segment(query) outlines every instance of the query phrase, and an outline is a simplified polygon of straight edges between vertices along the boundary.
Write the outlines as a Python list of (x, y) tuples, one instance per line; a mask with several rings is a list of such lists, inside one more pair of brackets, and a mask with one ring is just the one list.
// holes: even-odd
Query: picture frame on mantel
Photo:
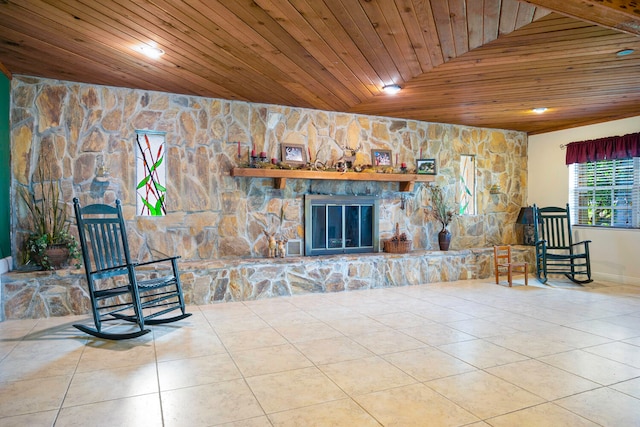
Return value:
[(371, 161), (373, 166), (393, 166), (393, 159), (391, 150), (387, 150), (371, 149)]
[(280, 148), (282, 152), (282, 162), (292, 166), (299, 166), (307, 164), (307, 153), (303, 145), (297, 144), (280, 144)]
[(436, 159), (416, 159), (416, 170), (417, 174), (432, 175), (437, 175), (436, 164)]
[(307, 158), (306, 151), (304, 145), (294, 144), (284, 144), (284, 142), (281, 146), (281, 150), (282, 162), (292, 166), (296, 166), (305, 165), (307, 162)]

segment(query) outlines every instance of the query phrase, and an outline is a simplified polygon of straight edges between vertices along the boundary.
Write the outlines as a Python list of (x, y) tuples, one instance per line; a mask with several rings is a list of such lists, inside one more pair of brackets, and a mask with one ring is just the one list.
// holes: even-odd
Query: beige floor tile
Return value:
[(0, 425), (4, 427), (49, 427), (53, 426), (58, 414), (58, 410), (50, 410), (52, 411), (39, 412), (31, 414), (20, 415), (4, 418), (0, 418)]
[(229, 355), (225, 354), (221, 354), (161, 362), (157, 364), (160, 388), (163, 391), (224, 381), (241, 378), (240, 372)]
[(272, 328), (266, 328), (253, 330), (226, 334), (220, 334), (220, 339), (228, 351), (233, 352), (285, 344), (287, 341), (282, 335)]
[(382, 357), (406, 373), (420, 381), (426, 381), (472, 371), (477, 369), (476, 368), (464, 362), (437, 349), (431, 348), (423, 348), (386, 355)]
[(640, 337), (636, 337), (638, 338), (634, 338), (623, 340), (623, 342), (634, 345), (640, 347)]
[(475, 337), (482, 338), (513, 334), (518, 332), (516, 329), (503, 325), (491, 322), (480, 318), (465, 320), (447, 323), (446, 325), (452, 328), (462, 331)]
[(164, 427), (178, 427), (187, 426), (192, 427), (209, 426), (254, 418), (265, 415), (245, 381), (240, 379), (161, 392)]
[(542, 398), (499, 378), (481, 371), (471, 372), (427, 382), (425, 384), (456, 404), (464, 408), (478, 417), (484, 419), (501, 415), (544, 402)]
[(273, 427), (273, 425), (265, 415), (260, 417), (256, 417), (228, 423), (219, 424), (215, 427)]
[(81, 357), (78, 365), (77, 372), (88, 372), (103, 369), (106, 367), (112, 368), (145, 365), (156, 362), (155, 346), (153, 340), (153, 334), (149, 334), (135, 339), (118, 341), (95, 340), (88, 343)]
[(590, 353), (594, 354), (638, 368), (640, 368), (640, 347), (621, 342), (614, 342), (597, 346), (586, 348), (584, 350)]
[(640, 422), (640, 400), (614, 390), (606, 388), (602, 388), (596, 390), (590, 391), (556, 401), (555, 403), (564, 408), (603, 426), (611, 427), (630, 426), (637, 426)]
[(45, 411), (59, 409), (61, 405), (66, 391), (72, 378), (71, 376), (60, 376), (56, 377), (49, 377), (29, 380), (10, 382), (4, 382), (0, 383), (0, 418), (11, 416)]
[(313, 363), (301, 353), (292, 344), (286, 344), (236, 352), (232, 354), (233, 359), (244, 376), (248, 377), (273, 373), (313, 366)]
[(163, 427), (162, 417), (158, 393), (146, 395), (106, 401), (86, 405), (63, 408), (56, 421), (56, 427), (83, 427), (87, 426), (98, 427), (128, 426), (145, 427)]
[(637, 337), (640, 333), (636, 328), (618, 325), (602, 320), (597, 319), (584, 322), (580, 322), (567, 325), (567, 327), (583, 331), (614, 340), (620, 340)]
[(213, 331), (208, 329), (202, 330), (187, 329), (178, 333), (164, 335), (158, 338), (157, 327), (153, 332), (156, 337), (155, 341), (156, 357), (158, 361), (165, 361), (218, 354), (226, 352), (225, 348), (221, 341)]
[(312, 322), (314, 323), (301, 324), (297, 325), (281, 326), (275, 328), (278, 332), (290, 342), (295, 343), (343, 336), (343, 334), (330, 326), (322, 322)]
[(0, 382), (25, 380), (65, 375), (72, 375), (75, 371), (84, 348), (79, 348), (66, 353), (60, 352), (39, 351), (35, 348), (33, 351), (17, 348), (0, 362)]
[(211, 304), (199, 307), (202, 314), (214, 326), (218, 320), (223, 320), (248, 316), (255, 314), (241, 302), (226, 302), (224, 303), (219, 303)]
[(306, 368), (259, 376), (247, 378), (246, 380), (264, 410), (268, 414), (302, 407), (344, 398), (347, 396), (318, 369), (314, 367)]
[(267, 323), (258, 316), (252, 313), (245, 316), (229, 318), (221, 318), (212, 323), (214, 330), (218, 333), (223, 334), (260, 329), (268, 327)]
[(350, 336), (359, 335), (390, 330), (391, 328), (365, 315), (361, 315), (357, 317), (343, 319), (331, 320), (326, 321), (327, 324), (345, 335)]
[(430, 320), (409, 312), (399, 312), (395, 313), (372, 316), (374, 320), (394, 329), (404, 329), (412, 327), (418, 327), (424, 325), (434, 323)]
[(640, 377), (640, 369), (593, 354), (587, 352), (582, 350), (574, 350), (568, 352), (542, 357), (537, 360), (543, 362), (593, 381), (603, 385), (610, 385), (633, 378)]
[(422, 326), (400, 329), (400, 331), (425, 343), (434, 346), (476, 339), (475, 337), (445, 325), (435, 323)]
[(485, 338), (489, 342), (527, 356), (535, 358), (547, 355), (569, 351), (575, 348), (560, 342), (544, 339), (530, 332), (518, 333), (509, 335)]
[(75, 406), (104, 401), (154, 393), (158, 393), (158, 378), (155, 362), (154, 364), (107, 369), (76, 374), (71, 382), (63, 403), (63, 407)]
[(379, 355), (419, 348), (428, 346), (425, 343), (398, 331), (391, 330), (374, 333), (352, 336), (352, 339), (360, 344), (372, 352)]
[(359, 314), (350, 308), (343, 306), (333, 304), (329, 306), (312, 307), (306, 308), (307, 313), (312, 316), (316, 319), (323, 322), (340, 319), (346, 319), (360, 316)]
[(552, 403), (546, 403), (517, 411), (488, 420), (491, 426), (496, 427), (530, 426), (543, 427), (597, 427), (598, 425), (567, 410)]
[(371, 356), (374, 354), (348, 337), (341, 336), (332, 338), (310, 341), (301, 342), (295, 344), (299, 351), (301, 352), (314, 363), (319, 365), (357, 359)]
[(528, 359), (528, 356), (523, 355), (483, 340), (473, 340), (439, 346), (439, 349), (472, 365), (481, 369), (515, 362)]
[(618, 383), (611, 386), (610, 388), (614, 389), (621, 392), (629, 395), (638, 399), (640, 399), (640, 377), (634, 379)]
[(534, 360), (523, 361), (486, 369), (487, 372), (514, 384), (530, 392), (549, 400), (553, 400), (600, 387), (600, 385), (596, 383), (541, 362)]
[(532, 317), (516, 314), (512, 312), (503, 312), (502, 313), (484, 317), (483, 320), (503, 325), (517, 330), (521, 332), (528, 332), (553, 327), (556, 325)]
[(354, 398), (365, 410), (379, 421), (383, 426), (412, 426), (421, 427), (426, 425), (427, 419), (430, 425), (441, 427), (454, 426), (461, 426), (479, 420), (475, 416), (422, 384), (414, 384), (408, 386), (362, 395)]
[(444, 307), (440, 307), (430, 303), (428, 307), (425, 307), (426, 303), (420, 308), (412, 307), (408, 310), (415, 314), (435, 322), (442, 323), (472, 319), (473, 316)]
[(532, 334), (540, 337), (540, 338), (565, 344), (575, 348), (584, 348), (610, 342), (612, 341), (607, 338), (589, 333), (561, 326), (554, 327), (533, 332)]
[(275, 427), (325, 426), (352, 426), (365, 427), (369, 426), (373, 427), (380, 426), (378, 422), (368, 414), (358, 405), (350, 399), (342, 399), (335, 401), (329, 402), (292, 410), (271, 414), (270, 413), (269, 418)]
[(291, 325), (312, 323), (317, 321), (317, 319), (300, 309), (296, 309), (295, 311), (281, 312), (269, 313), (261, 314), (260, 317), (272, 327)]
[(321, 370), (344, 391), (351, 396), (368, 393), (411, 384), (416, 382), (416, 379), (408, 375), (390, 363), (379, 357), (372, 357), (355, 360), (320, 366), (319, 369)]

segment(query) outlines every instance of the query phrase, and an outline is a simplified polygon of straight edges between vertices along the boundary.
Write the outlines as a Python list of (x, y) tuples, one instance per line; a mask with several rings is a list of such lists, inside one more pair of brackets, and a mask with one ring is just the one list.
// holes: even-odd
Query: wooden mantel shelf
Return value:
[(431, 182), (435, 180), (435, 176), (404, 173), (382, 173), (334, 172), (303, 170), (269, 169), (253, 168), (231, 168), (230, 176), (237, 177), (274, 178), (274, 188), (283, 189), (286, 184), (286, 179), (330, 180), (370, 181), (387, 182), (399, 182), (399, 191), (404, 192), (408, 192), (413, 191), (415, 182)]

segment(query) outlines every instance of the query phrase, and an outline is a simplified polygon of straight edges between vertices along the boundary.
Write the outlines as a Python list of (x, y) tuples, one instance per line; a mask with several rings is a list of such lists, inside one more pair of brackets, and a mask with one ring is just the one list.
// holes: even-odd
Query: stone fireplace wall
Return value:
[[(289, 180), (284, 190), (274, 189), (270, 179), (233, 178), (228, 174), (231, 168), (245, 162), (251, 148), (280, 159), (280, 143), (302, 144), (309, 150), (312, 159), (330, 163), (341, 157), (343, 147), (359, 148), (355, 164), (370, 164), (370, 149), (392, 149), (394, 159), (414, 167), (417, 157), (437, 159), (438, 174), (436, 180), (452, 197), (456, 187), (460, 154), (477, 155), (478, 215), (456, 217), (451, 225), (453, 250), (487, 246), (496, 243), (516, 243), (515, 219), (527, 195), (527, 136), (520, 132), (479, 128), (340, 113), (101, 86), (21, 76), (12, 79), (11, 110), (12, 198), (15, 207), (12, 211), (12, 253), (15, 264), (20, 265), (20, 248), (29, 228), (25, 209), (17, 196), (20, 187), (28, 186), (39, 164), (49, 166), (54, 180), (60, 185), (71, 216), (71, 199), (78, 196), (83, 204), (121, 200), (127, 217), (133, 255), (140, 259), (178, 253), (186, 261), (264, 257), (267, 253), (267, 240), (262, 230), (278, 233), (289, 239), (303, 239), (303, 194), (372, 194), (380, 197), (380, 240), (392, 236), (396, 222), (411, 238), (415, 249), (437, 249), (438, 224), (425, 221), (423, 209), (429, 204), (425, 184), (417, 184), (413, 192), (400, 194), (397, 183)], [(135, 217), (135, 132), (136, 128), (166, 132), (168, 178), (167, 215), (163, 217)], [(95, 180), (100, 158), (109, 172), (107, 186), (97, 186)], [(496, 195), (489, 189), (496, 184), (500, 190)], [(242, 155), (238, 159), (238, 141)]]

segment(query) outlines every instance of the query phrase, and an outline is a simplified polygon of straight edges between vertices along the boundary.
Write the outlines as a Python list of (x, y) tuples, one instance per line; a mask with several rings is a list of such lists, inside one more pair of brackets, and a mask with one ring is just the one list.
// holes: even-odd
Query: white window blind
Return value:
[(585, 163), (577, 163), (570, 165), (570, 191), (569, 198), (572, 215), (572, 223), (578, 225), (600, 226), (626, 228), (640, 228), (640, 158), (633, 159), (607, 160)]

